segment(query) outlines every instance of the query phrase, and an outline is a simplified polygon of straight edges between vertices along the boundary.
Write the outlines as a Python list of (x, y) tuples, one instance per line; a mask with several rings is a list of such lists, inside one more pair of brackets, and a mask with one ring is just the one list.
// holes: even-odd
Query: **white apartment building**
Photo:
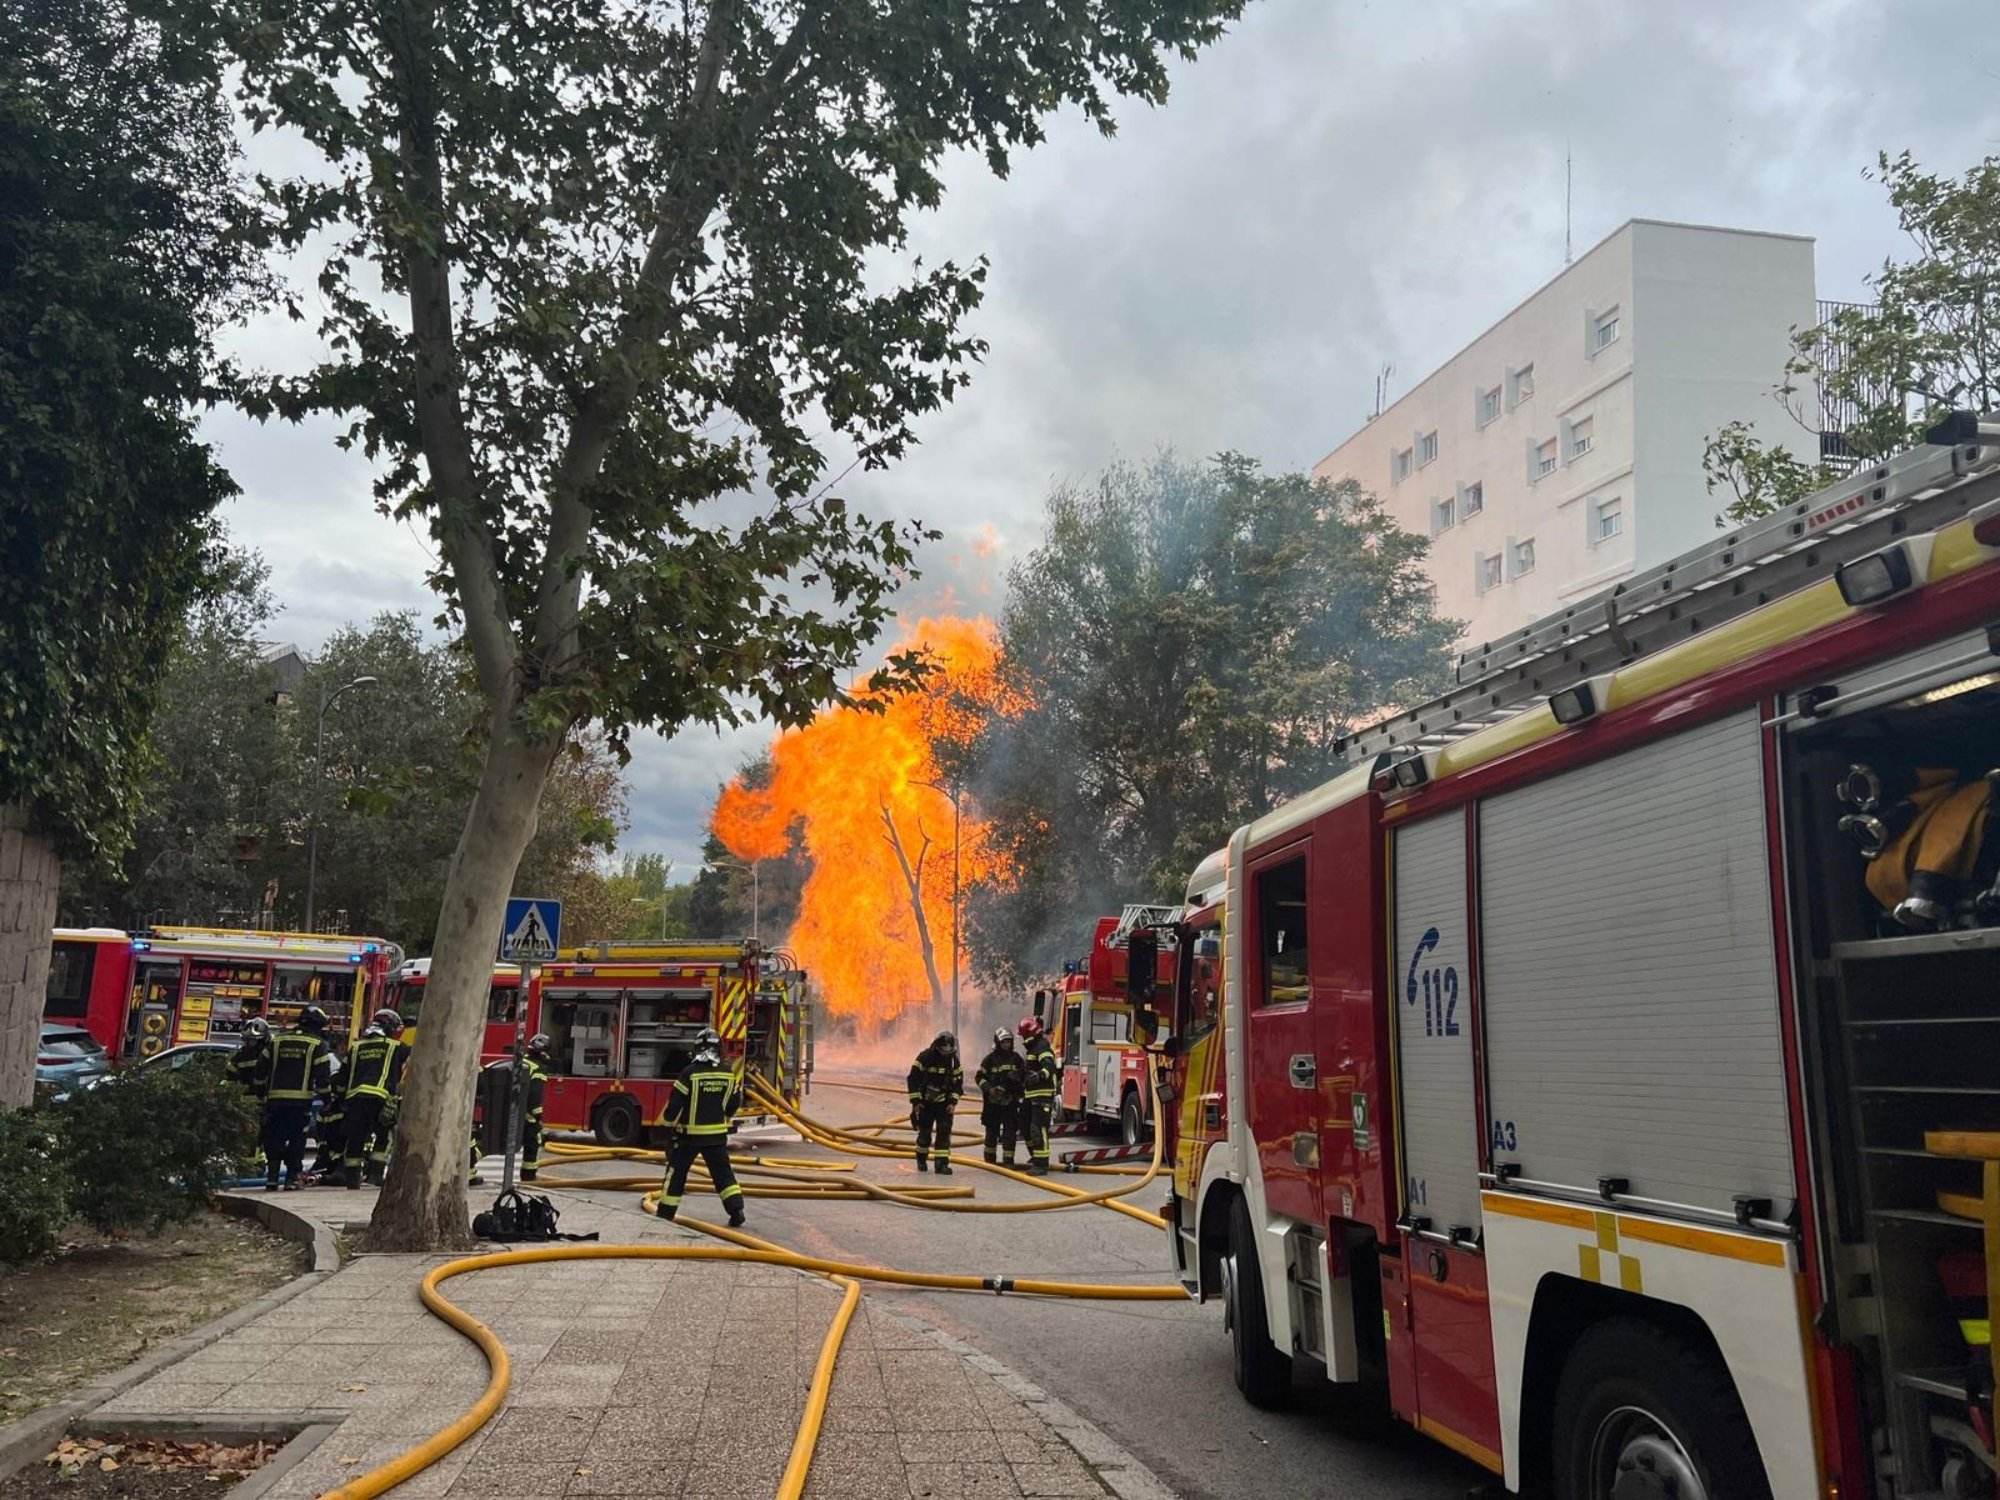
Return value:
[(1462, 647), (1490, 641), (1622, 578), (1678, 555), (1715, 535), (1714, 519), (1726, 498), (1707, 494), (1700, 466), (1705, 438), (1730, 420), (1744, 419), (1768, 441), (1797, 445), (1801, 434), (1768, 393), (1784, 371), (1792, 331), (1816, 319), (1813, 241), (1796, 236), (1633, 219), (1609, 235), (1324, 458), (1313, 471), (1325, 480), (1353, 479), (1380, 498), (1401, 526), (1433, 539), (1429, 565), (1442, 615), (1465, 621)]

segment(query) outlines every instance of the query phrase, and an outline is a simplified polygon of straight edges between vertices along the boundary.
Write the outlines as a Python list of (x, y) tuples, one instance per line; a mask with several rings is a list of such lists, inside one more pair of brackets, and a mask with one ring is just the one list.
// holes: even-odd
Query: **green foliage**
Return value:
[(1349, 484), (1335, 489), (1301, 474), (1271, 475), (1237, 454), (1197, 464), (1164, 455), (1145, 467), (1118, 465), (1091, 487), (1062, 486), (1050, 497), (1048, 540), (1011, 573), (1002, 629), (1003, 671), (1026, 708), (991, 721), (970, 748), (967, 769), (974, 798), (1016, 874), (1014, 882), (968, 896), (968, 933), (976, 967), (985, 977), (1012, 984), (1074, 954), (1090, 916), (1138, 899), (1177, 899), (1190, 870), (1237, 827), (1340, 770), (1339, 739), (1386, 706), (1418, 701), (1438, 688), (1457, 623), (1438, 619), (1422, 562), (1428, 543), (1399, 529), (1375, 500)]
[(72, 1212), (102, 1231), (141, 1229), (151, 1232), (190, 1217), (239, 1172), (238, 1163), (253, 1151), (258, 1136), (259, 1108), (246, 1092), (222, 1083), (215, 1068), (191, 1064), (181, 1068), (133, 1068), (114, 1075), (95, 1088), (78, 1089), (45, 1111), (73, 1182), (70, 1192)]
[[(1925, 429), (1953, 410), (2000, 410), (2000, 157), (1989, 156), (1958, 179), (1926, 172), (1906, 153), (1879, 156), (1876, 171), (1915, 253), (1905, 260), (1888, 260), (1870, 282), (1874, 306), (1838, 308), (1823, 325), (1794, 333), (1794, 350), (1775, 393), (1817, 440), (1820, 394), (1858, 414), (1840, 434), (1847, 452), (1864, 463), (1919, 443)], [(1723, 518), (1733, 524), (1772, 512), (1835, 477), (1832, 470), (1794, 458), (1783, 446), (1766, 449), (1735, 422), (1708, 440), (1703, 466), (1711, 493), (1725, 485), (1736, 495)]]
[[(132, 925), (181, 920), (254, 924), (269, 894), (278, 926), (302, 925), (307, 833), (317, 801), (321, 825), (316, 902), (322, 923), (383, 936), (415, 952), (427, 951), (435, 930), (443, 881), (477, 783), (482, 709), (463, 650), (427, 639), (413, 615), (394, 612), (337, 632), (285, 697), (258, 641), (270, 613), (262, 561), (241, 553), (228, 556), (224, 586), (193, 609), (161, 683), (156, 767), (142, 782), (134, 845), (117, 867), (67, 871), (61, 909), (67, 921)], [(543, 795), (542, 816), (520, 876), (588, 919), (605, 884), (597, 865), (625, 826), (625, 791), (617, 759), (600, 737), (586, 736), (558, 762)], [(319, 695), (365, 674), (378, 681), (335, 700), (326, 719), (324, 782), (315, 796), (314, 739)]]
[(71, 1177), (43, 1117), (27, 1109), (0, 1111), (0, 1262), (15, 1264), (47, 1258), (55, 1252), (61, 1232), (72, 1217), (70, 1203)]
[(256, 281), (254, 261), (231, 232), (249, 217), (235, 190), (233, 133), (214, 81), (194, 79), (156, 34), (115, 0), (7, 0), (0, 8), (0, 494), (0, 801), (26, 803), (67, 854), (114, 857), (130, 838), (135, 787), (149, 765), (148, 729), (156, 685), (180, 611), (214, 562), (209, 514), (235, 488), (194, 433), (194, 407), (208, 391), (213, 326)]
[[(1061, 0), (1056, 5), (941, 7), (924, 0), (863, 5), (741, 0), (622, 8), (575, 0), (525, 8), (506, 0), (440, 7), (404, 0), (358, 10), (341, 0), (300, 0), (280, 17), (235, 0), (148, 0), (217, 69), (238, 67), (251, 125), (294, 130), (326, 164), (264, 185), (279, 245), (330, 245), (316, 284), (327, 358), (309, 373), (245, 380), (237, 396), (256, 415), (336, 414), (379, 465), (382, 506), (430, 521), (444, 560), (436, 580), (466, 633), (497, 722), (537, 740), (595, 718), (619, 745), (629, 725), (738, 721), (746, 701), (771, 720), (795, 724), (845, 691), (847, 671), (887, 617), (886, 593), (911, 570), (916, 529), (869, 521), (826, 493), (827, 440), (873, 468), (905, 451), (914, 418), (954, 396), (982, 345), (959, 327), (981, 296), (984, 265), (909, 265), (902, 284), (885, 284), (883, 250), (900, 250), (911, 215), (938, 202), (942, 155), (969, 146), (1004, 171), (1010, 150), (1039, 141), (1043, 114), (1069, 103), (1109, 130), (1111, 95), (1164, 98), (1167, 60), (1215, 38), (1242, 0)], [(762, 487), (766, 502), (716, 515), (705, 502)]]

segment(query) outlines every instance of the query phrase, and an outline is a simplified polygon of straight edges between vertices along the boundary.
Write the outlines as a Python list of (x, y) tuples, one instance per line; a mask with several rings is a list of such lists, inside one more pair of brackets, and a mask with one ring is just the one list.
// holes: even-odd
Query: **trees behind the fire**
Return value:
[[(2000, 407), (2000, 157), (1988, 157), (1957, 179), (1926, 172), (1907, 153), (1879, 156), (1876, 170), (1915, 252), (1907, 261), (1888, 260), (1870, 282), (1875, 305), (1840, 307), (1821, 325), (1794, 333), (1794, 352), (1774, 393), (1802, 424), (1802, 456), (1786, 445), (1763, 446), (1740, 421), (1712, 435), (1703, 458), (1710, 489), (1733, 495), (1722, 516), (1732, 525), (1773, 511), (1832, 481), (1840, 470), (1820, 461), (1822, 435), (1835, 439), (1834, 451), (1867, 462), (1920, 442), (1924, 429), (1952, 410), (1991, 411)], [(1835, 430), (1821, 433), (1831, 413)]]
[(1013, 875), (967, 900), (972, 952), (981, 976), (1008, 984), (1051, 969), (1088, 937), (1087, 917), (1135, 899), (1177, 899), (1188, 871), (1236, 827), (1336, 771), (1335, 738), (1381, 707), (1425, 698), (1437, 687), (1457, 623), (1438, 619), (1422, 562), (1427, 542), (1400, 530), (1373, 499), (1350, 484), (1332, 488), (1301, 474), (1268, 474), (1240, 455), (1194, 464), (1166, 454), (1145, 465), (1116, 465), (1092, 485), (1061, 485), (1049, 499), (1047, 540), (1011, 573), (1002, 633), (1004, 671), (1023, 707), (989, 722), (973, 747), (972, 790)]
[(153, 690), (181, 611), (214, 559), (209, 515), (234, 487), (194, 433), (194, 409), (211, 381), (210, 333), (255, 269), (229, 231), (243, 216), (233, 177), (234, 141), (215, 80), (198, 81), (116, 0), (5, 0), (0, 5), (0, 578), (0, 1106), (29, 1102), (61, 861), (117, 857), (130, 839), (136, 785), (148, 762)]
[(373, 1221), (379, 1247), (417, 1249), (470, 1240), (461, 1170), (491, 951), (545, 781), (574, 728), (735, 721), (745, 701), (778, 723), (797, 723), (843, 691), (847, 672), (886, 618), (888, 591), (910, 571), (915, 529), (868, 521), (826, 491), (830, 445), (873, 468), (905, 450), (913, 418), (955, 395), (981, 345), (960, 326), (982, 291), (982, 265), (896, 263), (912, 214), (938, 202), (947, 150), (979, 152), (998, 170), (1066, 103), (1107, 128), (1115, 95), (1164, 98), (1167, 61), (1216, 37), (1242, 0), (1065, 0), (1035, 5), (940, 6), (929, 0), (693, 0), (671, 6), (416, 0), (300, 0), (277, 13), (227, 0), (151, 0), (239, 82), (254, 124), (281, 126), (326, 160), (269, 186), (284, 245), (327, 250), (315, 285), (326, 359), (308, 374), (245, 386), (249, 409), (289, 417), (334, 411), (379, 464), (382, 505), (427, 522), (441, 553), (435, 581), (467, 643), (488, 711), (481, 781), (446, 880), (424, 1025), (407, 1075), (394, 1164)]

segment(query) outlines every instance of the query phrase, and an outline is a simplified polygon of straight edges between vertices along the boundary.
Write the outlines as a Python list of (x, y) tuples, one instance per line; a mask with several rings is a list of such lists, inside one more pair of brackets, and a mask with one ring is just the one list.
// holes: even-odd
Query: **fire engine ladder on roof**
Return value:
[(1132, 931), (1141, 926), (1157, 929), (1163, 946), (1172, 946), (1175, 925), (1181, 918), (1184, 908), (1178, 905), (1131, 903), (1123, 907), (1117, 926), (1105, 939), (1107, 948), (1123, 948)]
[(1458, 657), (1451, 688), (1437, 698), (1348, 736), (1341, 746), (1352, 764), (1393, 752), (1439, 748), (1546, 700), (1551, 694), (1678, 643), (1833, 574), (1838, 567), (1901, 539), (1934, 530), (2000, 494), (2000, 416), (1961, 413), (1931, 431), (1933, 440), (1841, 480), (1794, 504)]

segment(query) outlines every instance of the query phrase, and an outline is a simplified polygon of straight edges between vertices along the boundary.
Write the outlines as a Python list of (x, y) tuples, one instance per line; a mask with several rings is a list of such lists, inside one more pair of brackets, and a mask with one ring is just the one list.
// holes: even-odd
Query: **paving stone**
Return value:
[(985, 1430), (965, 1431), (900, 1432), (896, 1440), (900, 1459), (909, 1464), (953, 1462), (987, 1463), (1002, 1462), (1037, 1462), (1043, 1459), (1042, 1449), (1032, 1438), (1020, 1433), (999, 1434)]
[(601, 1412), (591, 1407), (516, 1407), (504, 1412), (486, 1428), (479, 1451), (481, 1457), (495, 1461), (554, 1462), (580, 1459), (590, 1448)]
[(683, 1452), (694, 1444), (700, 1421), (699, 1404), (676, 1408), (658, 1409), (613, 1407), (604, 1413), (590, 1440), (590, 1451), (594, 1456), (619, 1459), (639, 1459)]
[(571, 1496), (671, 1496), (681, 1494), (689, 1469), (690, 1450), (683, 1450), (680, 1454), (651, 1459), (607, 1459), (594, 1455), (575, 1467), (566, 1493)]
[(483, 1463), (476, 1456), (446, 1492), (451, 1496), (481, 1500), (485, 1497), (530, 1497), (534, 1500), (564, 1495), (575, 1466), (567, 1463)]
[(689, 1471), (682, 1493), (690, 1500), (768, 1500), (782, 1478), (784, 1462), (781, 1456), (777, 1461), (762, 1461), (727, 1465), (713, 1462), (698, 1463)]
[(807, 1491), (812, 1500), (909, 1500), (910, 1492), (905, 1468), (900, 1462), (882, 1461), (860, 1464), (822, 1464), (816, 1459), (811, 1469)]
[(155, 1379), (143, 1383), (121, 1394), (105, 1407), (105, 1411), (141, 1413), (194, 1411), (211, 1409), (232, 1387), (228, 1382), (163, 1379)]
[(908, 1466), (906, 1472), (911, 1500), (998, 1500), (1002, 1497), (1018, 1497), (1021, 1493), (1007, 1465), (1000, 1463), (946, 1463)]
[(887, 1406), (876, 1407), (830, 1404), (822, 1429), (822, 1433), (863, 1432), (875, 1434), (893, 1434), (896, 1430), (892, 1412)]
[(1107, 1493), (1107, 1487), (1085, 1466), (1072, 1456), (1066, 1461), (1011, 1465), (1012, 1472), (1022, 1494), (1033, 1497), (1094, 1497)]
[(638, 1329), (627, 1329), (618, 1331), (588, 1330), (573, 1326), (556, 1338), (545, 1362), (552, 1366), (622, 1364), (639, 1339)]

